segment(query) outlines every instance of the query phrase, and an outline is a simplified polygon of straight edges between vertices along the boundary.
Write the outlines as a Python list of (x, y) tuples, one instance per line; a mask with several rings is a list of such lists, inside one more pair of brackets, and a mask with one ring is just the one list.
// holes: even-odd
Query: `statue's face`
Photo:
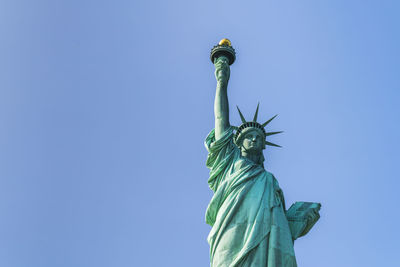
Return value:
[(263, 148), (263, 138), (264, 138), (260, 133), (260, 132), (256, 130), (252, 130), (252, 131), (247, 132), (244, 137), (242, 143), (242, 149), (249, 153), (258, 153), (262, 152)]

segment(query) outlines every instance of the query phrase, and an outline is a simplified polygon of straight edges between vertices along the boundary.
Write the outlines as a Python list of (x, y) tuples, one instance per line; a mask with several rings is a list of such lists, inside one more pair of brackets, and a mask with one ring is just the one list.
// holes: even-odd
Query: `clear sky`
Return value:
[(213, 126), (213, 101), (216, 83), (209, 55), (210, 50), (222, 37), (230, 38), (237, 52), (237, 61), (232, 65), (229, 92), (232, 125), (239, 125), (240, 119), (234, 108), (238, 104), (245, 116), (251, 117), (260, 101), (260, 121), (279, 113), (267, 131), (284, 130), (284, 134), (271, 137), (270, 141), (284, 146), (265, 150), (266, 168), (276, 176), (285, 194), (287, 206), (296, 201), (322, 202), (321, 219), (307, 236), (296, 241), (295, 248), (299, 267), (399, 266), (399, 231), (400, 99), (400, 1), (368, 0), (208, 1), (170, 1), (1, 0), (0, 7), (0, 267), (125, 267), (132, 266), (203, 267), (209, 265), (209, 247), (206, 240), (210, 227), (205, 223), (204, 214), (212, 193), (207, 184), (206, 151), (202, 142)]

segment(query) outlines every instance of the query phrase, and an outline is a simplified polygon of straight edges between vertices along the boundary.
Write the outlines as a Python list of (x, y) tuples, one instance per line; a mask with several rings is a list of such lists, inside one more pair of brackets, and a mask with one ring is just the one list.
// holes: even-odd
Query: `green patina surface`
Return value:
[(238, 127), (231, 126), (229, 122), (229, 109), (227, 93), (227, 88), (230, 75), (230, 66), (235, 60), (234, 50), (230, 48), (230, 42), (222, 48), (214, 47), (211, 57), (214, 63), (217, 85), (214, 109), (215, 115), (215, 127), (206, 138), (205, 144), (209, 153), (206, 164), (210, 170), (209, 185), (214, 193), (206, 212), (206, 222), (213, 227), (207, 239), (210, 245), (210, 261), (212, 267), (252, 266), (257, 267), (292, 267), (297, 266), (293, 245), (295, 239), (306, 234), (319, 218), (320, 203), (296, 202), (287, 212), (283, 194), (275, 177), (264, 169), (264, 160), (263, 151), (266, 145), (278, 146), (266, 140), (267, 136), (281, 132), (267, 132), (263, 129), (272, 119), (263, 124), (257, 123), (258, 108), (252, 121), (246, 121), (243, 115), (239, 111), (243, 124)]

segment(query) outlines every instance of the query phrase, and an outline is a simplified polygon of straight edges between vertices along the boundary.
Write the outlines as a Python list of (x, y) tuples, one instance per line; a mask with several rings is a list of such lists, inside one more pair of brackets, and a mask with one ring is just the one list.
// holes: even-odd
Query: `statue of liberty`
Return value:
[(231, 126), (229, 120), (229, 109), (227, 93), (227, 87), (230, 75), (230, 65), (235, 61), (235, 52), (228, 39), (224, 39), (211, 51), (211, 59), (215, 66), (215, 73), (217, 84), (214, 107), (215, 119), (215, 127), (206, 138), (205, 144), (209, 153), (206, 164), (210, 171), (208, 183), (214, 194), (208, 206), (206, 213), (206, 222), (212, 226), (208, 239), (210, 246), (210, 262), (212, 267), (297, 267), (293, 245), (295, 239), (306, 234), (319, 218), (320, 203), (296, 202), (287, 212), (285, 205), (283, 194), (275, 177), (264, 169), (264, 160), (263, 151), (266, 146), (279, 146), (266, 140), (267, 137), (281, 132), (266, 132), (265, 128), (276, 116), (261, 124), (257, 122), (259, 105), (252, 120), (247, 121), (238, 108), (242, 124), (238, 127)]

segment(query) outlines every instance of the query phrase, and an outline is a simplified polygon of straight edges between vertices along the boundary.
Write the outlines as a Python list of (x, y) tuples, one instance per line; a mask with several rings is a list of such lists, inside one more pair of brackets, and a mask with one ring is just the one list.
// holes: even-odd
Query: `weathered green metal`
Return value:
[(206, 138), (205, 144), (208, 151), (208, 155), (206, 164), (210, 171), (208, 183), (214, 194), (208, 206), (206, 214), (206, 222), (213, 227), (207, 239), (210, 245), (210, 267), (293, 267), (297, 266), (293, 245), (295, 239), (306, 234), (319, 218), (320, 203), (297, 202), (286, 212), (283, 194), (275, 177), (269, 172), (264, 169), (264, 160), (263, 151), (265, 145), (279, 146), (264, 139), (268, 136), (282, 132), (267, 132), (263, 129), (274, 119), (276, 115), (263, 124), (257, 123), (258, 105), (252, 121), (246, 121), (238, 107), (242, 123), (239, 127), (231, 126), (229, 122), (229, 109), (227, 93), (227, 87), (230, 75), (230, 65), (235, 61), (235, 53), (229, 40), (225, 39), (211, 51), (211, 59), (215, 66), (215, 74), (217, 81), (217, 85), (214, 108), (215, 116), (215, 127)]
[[(212, 48), (210, 55), (211, 62), (214, 64), (216, 59), (222, 56), (225, 56), (229, 61), (229, 65), (232, 65), (236, 59), (236, 54), (234, 48), (230, 45), (230, 41), (227, 39), (222, 39), (220, 43)], [(228, 40), (225, 42), (223, 41)]]

